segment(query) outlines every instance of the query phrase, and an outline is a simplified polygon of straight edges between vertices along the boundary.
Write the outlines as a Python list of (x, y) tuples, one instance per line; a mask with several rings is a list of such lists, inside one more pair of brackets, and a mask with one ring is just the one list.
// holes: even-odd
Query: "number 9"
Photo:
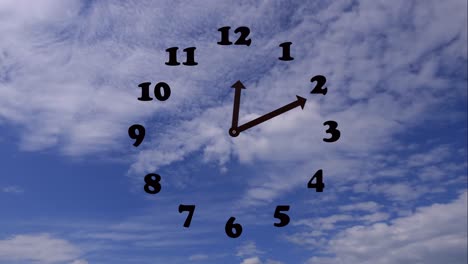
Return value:
[[(137, 124), (133, 124), (135, 125), (130, 126), (128, 130), (128, 135), (129, 133), (130, 138), (135, 139), (135, 143), (133, 145), (136, 147), (138, 147), (142, 142), (145, 136), (145, 128), (141, 125)], [(137, 132), (139, 133), (136, 133)]]

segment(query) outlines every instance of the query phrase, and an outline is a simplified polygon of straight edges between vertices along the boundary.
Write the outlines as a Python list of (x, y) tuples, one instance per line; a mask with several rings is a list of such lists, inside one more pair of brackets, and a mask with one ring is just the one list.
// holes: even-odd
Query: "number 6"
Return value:
[[(234, 223), (234, 222), (236, 219), (235, 217), (231, 217), (227, 222), (225, 227), (225, 231), (228, 236), (232, 238), (238, 238), (242, 233), (242, 226), (239, 224)], [(236, 232), (233, 232), (234, 231)]]

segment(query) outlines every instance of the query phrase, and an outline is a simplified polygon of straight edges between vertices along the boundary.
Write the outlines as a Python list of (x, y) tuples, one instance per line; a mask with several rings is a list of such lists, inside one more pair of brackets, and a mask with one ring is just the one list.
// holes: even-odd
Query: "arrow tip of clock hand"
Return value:
[(297, 101), (301, 107), (303, 110), (305, 105), (305, 104), (307, 100), (304, 98), (297, 95), (296, 94), (297, 100)]
[(232, 88), (239, 89), (245, 89), (245, 87), (241, 81), (239, 80), (231, 86)]

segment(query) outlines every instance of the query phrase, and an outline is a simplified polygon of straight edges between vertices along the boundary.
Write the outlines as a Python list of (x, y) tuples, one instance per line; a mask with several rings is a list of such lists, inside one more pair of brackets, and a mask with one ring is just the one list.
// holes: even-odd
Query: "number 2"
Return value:
[(315, 88), (309, 93), (314, 94), (321, 94), (326, 95), (328, 90), (327, 87), (323, 88), (321, 88), (325, 85), (326, 81), (326, 77), (322, 75), (316, 75), (309, 81), (313, 82), (317, 82)]

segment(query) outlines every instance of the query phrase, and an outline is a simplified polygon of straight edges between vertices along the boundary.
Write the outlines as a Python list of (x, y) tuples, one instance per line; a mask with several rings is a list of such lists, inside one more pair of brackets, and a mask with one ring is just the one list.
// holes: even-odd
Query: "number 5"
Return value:
[(290, 220), (290, 218), (287, 214), (280, 212), (283, 211), (289, 211), (290, 207), (291, 206), (285, 205), (278, 205), (276, 209), (274, 215), (274, 217), (280, 220), (280, 222), (278, 223), (274, 223), (274, 226), (279, 227), (283, 227), (289, 224)]

